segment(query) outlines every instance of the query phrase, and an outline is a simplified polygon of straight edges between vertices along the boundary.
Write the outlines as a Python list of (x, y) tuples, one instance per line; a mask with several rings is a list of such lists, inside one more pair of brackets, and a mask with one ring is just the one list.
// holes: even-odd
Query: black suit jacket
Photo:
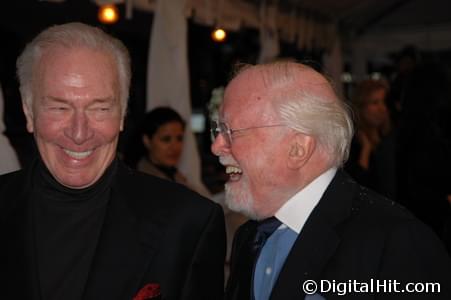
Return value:
[[(218, 299), (223, 297), (223, 273), (225, 250), (225, 233), (223, 212), (220, 206), (177, 184), (134, 171), (120, 164), (112, 188), (112, 197), (109, 202), (104, 222), (85, 288), (83, 299), (132, 299), (141, 288), (148, 283), (156, 283), (160, 285), (163, 299)], [(34, 234), (32, 230), (30, 197), (32, 168), (6, 175), (0, 177), (0, 233), (2, 244), (0, 248), (0, 299), (40, 299), (38, 278), (36, 273), (33, 245)]]
[[(308, 280), (314, 280), (319, 284), (323, 280), (348, 283), (350, 279), (369, 284), (371, 279), (399, 281), (400, 283), (415, 282), (440, 282), (441, 293), (418, 293), (414, 294), (382, 293), (349, 293), (342, 297), (335, 293), (322, 293), (326, 299), (451, 299), (451, 261), (440, 241), (430, 229), (416, 219), (407, 211), (395, 203), (386, 199), (359, 185), (343, 172), (339, 170), (319, 202), (312, 212), (292, 248), (274, 286), (270, 299), (274, 300), (305, 299), (305, 294), (302, 289), (302, 284)], [(226, 299), (244, 300), (237, 297), (238, 291), (247, 286), (240, 281), (240, 275), (243, 274), (244, 260), (240, 259), (240, 253), (246, 253), (244, 248), (255, 231), (255, 222), (251, 221), (242, 226), (236, 233), (232, 252), (230, 276), (226, 291)]]

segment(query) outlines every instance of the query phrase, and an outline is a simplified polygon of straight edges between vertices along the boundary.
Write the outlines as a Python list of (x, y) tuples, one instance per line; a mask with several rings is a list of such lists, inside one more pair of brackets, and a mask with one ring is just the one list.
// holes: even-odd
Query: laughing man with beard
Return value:
[[(337, 95), (325, 77), (308, 66), (292, 62), (278, 62), (269, 64), (249, 66), (239, 71), (227, 86), (218, 119), (212, 123), (213, 144), (212, 151), (225, 167), (229, 177), (226, 187), (226, 202), (231, 209), (238, 211), (253, 219), (240, 227), (235, 235), (230, 266), (230, 275), (226, 290), (226, 299), (235, 300), (342, 299), (451, 299), (451, 262), (442, 244), (433, 232), (402, 207), (357, 184), (341, 168), (348, 155), (353, 132), (352, 120), (347, 106)], [(348, 291), (345, 297), (319, 283), (323, 282), (370, 284), (372, 280), (388, 285), (396, 282), (400, 291), (408, 283), (436, 283), (440, 285), (440, 292), (420, 293), (395, 293), (388, 290)], [(318, 286), (318, 290), (302, 289), (312, 279)]]

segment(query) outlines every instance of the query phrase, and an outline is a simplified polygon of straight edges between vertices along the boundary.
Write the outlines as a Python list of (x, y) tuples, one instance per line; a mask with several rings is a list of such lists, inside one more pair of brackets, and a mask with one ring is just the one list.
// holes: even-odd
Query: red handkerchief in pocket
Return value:
[(159, 284), (155, 283), (149, 283), (139, 290), (139, 291), (133, 299), (134, 300), (142, 300), (155, 299), (153, 300), (161, 299), (160, 286)]

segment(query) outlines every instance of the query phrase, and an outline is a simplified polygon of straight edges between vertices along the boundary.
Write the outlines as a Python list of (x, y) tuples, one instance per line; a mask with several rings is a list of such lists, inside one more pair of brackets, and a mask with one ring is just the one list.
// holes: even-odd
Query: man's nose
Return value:
[(223, 134), (218, 134), (214, 139), (211, 146), (211, 150), (214, 155), (219, 156), (230, 152), (230, 148)]
[(70, 123), (68, 127), (65, 131), (66, 136), (67, 136), (77, 144), (82, 144), (93, 136), (94, 131), (92, 129), (90, 125), (89, 119), (85, 112), (77, 111), (72, 115)]

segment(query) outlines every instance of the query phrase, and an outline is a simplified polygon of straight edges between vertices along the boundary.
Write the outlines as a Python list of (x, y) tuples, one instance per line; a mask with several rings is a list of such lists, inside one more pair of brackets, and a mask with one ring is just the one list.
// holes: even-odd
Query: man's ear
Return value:
[(288, 168), (294, 170), (299, 169), (305, 165), (309, 160), (313, 153), (315, 149), (316, 145), (315, 139), (311, 136), (300, 133), (296, 133), (294, 137), (290, 142), (287, 163)]
[(26, 104), (23, 101), (22, 106), (22, 108), (26, 118), (26, 126), (27, 130), (29, 133), (33, 133), (34, 131), (33, 115), (32, 108), (31, 108)]

